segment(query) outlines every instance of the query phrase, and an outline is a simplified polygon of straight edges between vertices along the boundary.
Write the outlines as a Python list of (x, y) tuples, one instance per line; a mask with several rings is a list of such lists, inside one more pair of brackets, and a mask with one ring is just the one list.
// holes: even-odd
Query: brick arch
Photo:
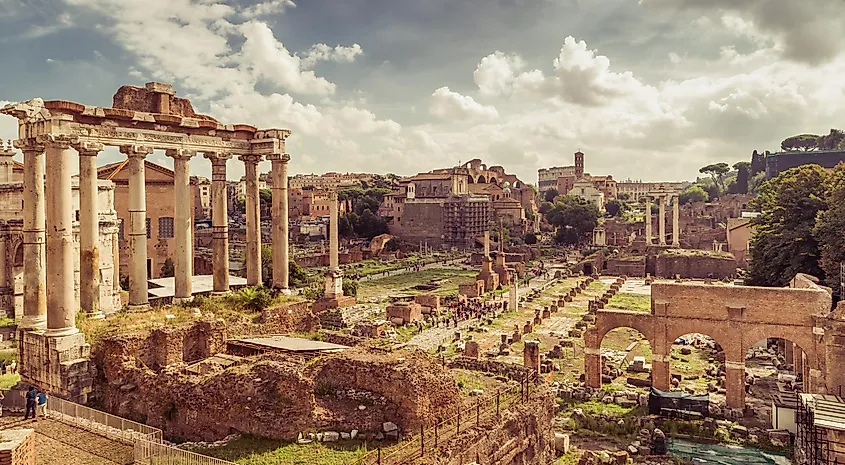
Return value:
[(801, 334), (793, 328), (787, 328), (775, 326), (765, 326), (763, 327), (750, 328), (743, 332), (742, 338), (744, 351), (751, 347), (756, 343), (762, 340), (770, 338), (778, 338), (783, 339), (797, 346), (807, 357), (807, 363), (811, 369), (821, 369), (816, 349), (816, 344), (812, 334)]
[(483, 175), (479, 175), (477, 178), (477, 183), (482, 184), (486, 183), (487, 182), (485, 176)]
[[(639, 332), (648, 340), (653, 352), (656, 346), (654, 323), (651, 315), (640, 312), (632, 312), (614, 311), (611, 318), (600, 318), (599, 316), (606, 316), (610, 313), (602, 310), (597, 313), (596, 326), (590, 330), (595, 332), (595, 346), (590, 348), (600, 349), (601, 343), (608, 332), (620, 328), (630, 328)], [(588, 346), (585, 339), (585, 347)]]
[(680, 337), (690, 334), (700, 334), (711, 337), (725, 352), (727, 360), (738, 361), (744, 360), (744, 353), (739, 345), (726, 333), (725, 335), (724, 324), (707, 324), (707, 322), (671, 322), (667, 324), (666, 338), (667, 346), (665, 355), (670, 356), (671, 346)]

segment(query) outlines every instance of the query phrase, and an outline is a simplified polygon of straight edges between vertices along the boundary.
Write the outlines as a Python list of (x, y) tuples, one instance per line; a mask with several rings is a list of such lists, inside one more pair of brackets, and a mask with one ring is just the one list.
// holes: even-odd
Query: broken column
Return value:
[(518, 285), (517, 278), (514, 276), (511, 281), (509, 288), (509, 299), (508, 303), (509, 311), (515, 312), (518, 311)]
[(490, 259), (490, 232), (488, 231), (484, 231), (484, 258), (486, 259)]
[(218, 294), (229, 293), (229, 249), (228, 217), (226, 175), (226, 163), (233, 155), (220, 152), (205, 152), (205, 157), (211, 161), (212, 167), (211, 201), (212, 205), (212, 234), (213, 292)]
[(465, 344), (463, 354), (464, 357), (472, 358), (477, 360), (479, 357), (479, 343), (473, 340), (468, 340)]
[(102, 144), (94, 143), (80, 143), (73, 147), (78, 151), (79, 171), (79, 231), (80, 253), (80, 287), (79, 292), (81, 309), (89, 313), (91, 318), (103, 318), (104, 314), (100, 309), (100, 268), (99, 235), (98, 180), (96, 161), (96, 157), (104, 148)]
[(244, 162), (245, 167), (246, 195), (246, 211), (247, 215), (246, 228), (246, 248), (245, 252), (247, 273), (247, 284), (251, 286), (262, 284), (261, 237), (260, 194), (258, 180), (258, 165), (263, 157), (255, 155), (241, 155), (240, 159)]
[(132, 145), (120, 146), (120, 151), (128, 157), (128, 165), (130, 174), (129, 185), (129, 253), (129, 295), (128, 310), (133, 311), (144, 311), (149, 309), (147, 263), (147, 243), (145, 175), (145, 157), (153, 152), (153, 147)]
[(190, 187), (190, 170), (189, 165), (191, 157), (197, 152), (178, 149), (168, 149), (165, 154), (174, 159), (174, 234), (176, 245), (173, 256), (174, 270), (174, 302), (177, 303), (192, 299), (193, 243), (192, 239), (193, 225), (191, 207), (190, 202), (183, 201), (192, 195)]
[(41, 329), (45, 328), (47, 319), (45, 246), (46, 240), (44, 189), (44, 146), (32, 139), (14, 141), (15, 146), (23, 151), (24, 164), (23, 227), (23, 254), (25, 258), (23, 265), (23, 317), (19, 328), (23, 330), (36, 328)]
[(289, 288), (288, 211), (288, 163), (291, 157), (287, 154), (271, 154), (266, 158), (272, 162), (272, 173), (273, 183), (272, 188), (273, 208), (272, 212), (273, 220), (272, 231), (273, 253), (273, 287), (280, 290), (284, 293), (289, 292)]
[(658, 228), (659, 226), (659, 245), (666, 246), (665, 216), (665, 212), (666, 196), (662, 195), (657, 197), (659, 209)]
[(524, 366), (533, 370), (536, 374), (540, 374), (540, 341), (536, 340), (526, 340), (524, 344), (523, 356), (524, 362)]

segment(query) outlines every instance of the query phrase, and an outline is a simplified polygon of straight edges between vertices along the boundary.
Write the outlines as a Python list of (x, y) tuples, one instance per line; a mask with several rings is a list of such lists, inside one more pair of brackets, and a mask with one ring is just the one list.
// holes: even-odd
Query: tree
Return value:
[(346, 238), (350, 238), (354, 237), (355, 233), (355, 226), (358, 222), (358, 216), (356, 213), (352, 212), (339, 217), (338, 226), (338, 233), (341, 237)]
[(684, 204), (696, 202), (707, 202), (709, 199), (709, 194), (699, 185), (693, 185), (688, 187), (683, 191), (679, 195), (678, 199), (680, 204)]
[(292, 259), (290, 259), (288, 264), (289, 272), (289, 284), (294, 287), (300, 287), (308, 284), (309, 278), (307, 272), (301, 267)]
[(532, 232), (529, 232), (525, 234), (524, 239), (525, 244), (529, 245), (533, 245), (537, 243), (537, 238), (536, 234)]
[(753, 175), (749, 180), (749, 185), (748, 194), (757, 194), (760, 186), (764, 183), (766, 179), (766, 174), (764, 170)]
[[(265, 287), (270, 288), (273, 283), (273, 253), (271, 244), (262, 244), (261, 253), (261, 257), (262, 277)], [(300, 287), (308, 283), (309, 277), (306, 271), (291, 259), (288, 266), (289, 276), (289, 284), (293, 287)], [(244, 270), (246, 266), (246, 257), (244, 257)]]
[(397, 237), (393, 237), (387, 241), (384, 246), (384, 250), (388, 252), (392, 252), (400, 250), (401, 246), (401, 240)]
[(357, 296), (358, 288), (358, 281), (350, 279), (344, 279), (342, 282), (342, 291), (344, 296)]
[(749, 182), (751, 175), (751, 162), (742, 161), (734, 164), (733, 167), (737, 171), (736, 186), (736, 193), (741, 194), (748, 194)]
[(240, 197), (236, 197), (234, 204), (234, 209), (240, 213), (245, 213), (246, 209), (246, 200), (245, 196), (238, 196)]
[(612, 199), (605, 203), (605, 208), (606, 212), (612, 216), (620, 216), (624, 212), (626, 205), (621, 201), (616, 199)]
[(824, 278), (824, 273), (819, 264), (820, 247), (813, 233), (817, 214), (826, 210), (825, 189), (828, 173), (818, 165), (804, 165), (787, 171), (761, 185), (758, 190), (758, 195), (751, 203), (762, 213), (753, 221), (755, 232), (750, 241), (750, 263), (747, 280), (749, 285), (774, 286), (784, 286), (798, 273), (805, 273)]
[(175, 268), (173, 260), (168, 256), (160, 268), (161, 273), (161, 277), (175, 277)]
[(713, 180), (714, 184), (718, 187), (720, 193), (725, 191), (724, 176), (731, 170), (727, 163), (715, 163), (700, 168), (699, 172), (703, 174), (709, 174)]
[(784, 151), (812, 151), (818, 149), (819, 135), (811, 134), (802, 134), (800, 135), (792, 136), (782, 141), (781, 148)]
[(554, 208), (554, 205), (550, 202), (542, 202), (538, 209), (539, 213), (545, 215)]
[(825, 192), (825, 201), (827, 205), (827, 210), (819, 212), (813, 232), (814, 236), (820, 245), (820, 257), (819, 264), (825, 275), (824, 282), (839, 295), (840, 289), (840, 264), (845, 261), (845, 222), (845, 164), (839, 163), (830, 175)]
[(381, 234), (387, 234), (389, 231), (386, 221), (382, 218), (374, 214), (371, 210), (365, 209), (361, 215), (355, 228), (355, 232), (358, 236), (370, 239)]
[(829, 134), (819, 137), (817, 144), (818, 150), (838, 150), (845, 149), (845, 132), (837, 129), (831, 129)]
[(547, 221), (559, 229), (555, 239), (558, 243), (571, 244), (579, 244), (590, 240), (593, 230), (598, 224), (599, 210), (593, 203), (587, 202), (576, 196), (560, 196), (552, 209), (547, 213)]
[(557, 190), (553, 188), (550, 188), (544, 192), (544, 200), (547, 202), (554, 202), (554, 199), (560, 194)]

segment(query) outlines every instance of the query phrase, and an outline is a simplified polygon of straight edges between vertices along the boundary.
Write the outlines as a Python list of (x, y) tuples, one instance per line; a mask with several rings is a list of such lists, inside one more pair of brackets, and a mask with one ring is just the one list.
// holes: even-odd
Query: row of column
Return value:
[[(104, 147), (96, 143), (80, 143), (67, 136), (44, 135), (37, 138), (15, 141), (24, 154), (24, 208), (23, 217), (24, 287), (22, 329), (47, 329), (47, 336), (62, 336), (77, 333), (75, 318), (79, 308), (95, 317), (103, 317), (99, 307), (100, 290), (98, 181), (96, 159)], [(128, 157), (129, 183), (129, 310), (148, 309), (145, 157), (155, 151), (151, 146), (120, 146), (120, 151)], [(169, 149), (165, 154), (174, 159), (174, 233), (176, 245), (173, 255), (175, 274), (175, 302), (190, 299), (192, 294), (193, 254), (190, 174), (189, 163), (196, 151)], [(220, 293), (229, 291), (227, 186), (226, 181), (226, 164), (232, 154), (207, 151), (204, 156), (212, 162), (213, 242), (213, 291)], [(279, 245), (274, 250), (273, 286), (284, 290), (288, 289), (287, 167), (289, 155), (269, 156), (273, 164), (274, 194), (273, 243)], [(262, 157), (244, 154), (241, 159), (246, 165), (247, 191), (247, 280), (250, 285), (261, 284), (261, 244), (257, 166)], [(80, 234), (80, 301), (75, 302), (72, 184), (73, 148), (78, 152), (80, 205), (79, 210)], [(45, 171), (45, 153), (50, 169)]]
[(658, 236), (659, 245), (667, 245), (666, 241), (665, 208), (666, 205), (671, 199), (673, 208), (673, 214), (672, 223), (673, 227), (672, 234), (672, 247), (680, 247), (679, 236), (679, 198), (677, 194), (650, 194), (646, 195), (645, 218), (645, 234), (647, 244), (653, 244), (652, 239), (653, 235), (652, 231), (651, 210), (651, 198), (655, 197), (659, 208), (658, 227), (659, 231)]

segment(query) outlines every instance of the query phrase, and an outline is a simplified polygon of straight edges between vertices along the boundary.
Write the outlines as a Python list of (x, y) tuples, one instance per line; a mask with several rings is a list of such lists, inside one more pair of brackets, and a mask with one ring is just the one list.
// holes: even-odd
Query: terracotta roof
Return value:
[(451, 179), (452, 175), (450, 174), (445, 174), (425, 173), (421, 173), (410, 178), (411, 181), (418, 180), (446, 180)]

